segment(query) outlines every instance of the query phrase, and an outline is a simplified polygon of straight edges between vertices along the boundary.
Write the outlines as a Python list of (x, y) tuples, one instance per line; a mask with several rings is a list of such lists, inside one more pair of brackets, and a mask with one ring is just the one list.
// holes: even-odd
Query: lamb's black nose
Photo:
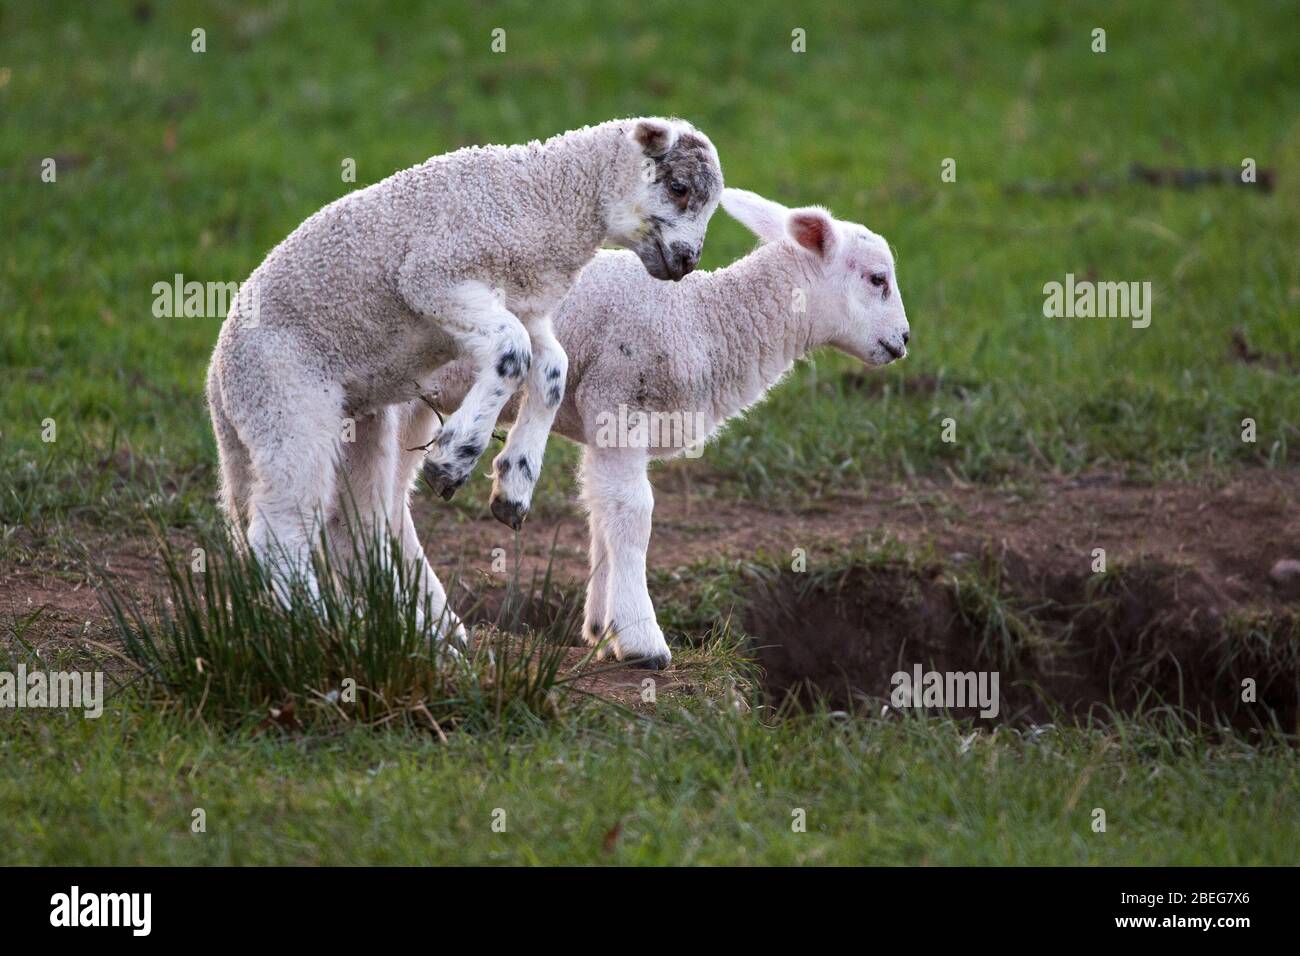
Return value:
[(685, 276), (695, 269), (699, 261), (699, 250), (691, 248), (688, 244), (681, 242), (674, 242), (671, 246), (671, 250), (674, 256), (676, 271), (679, 277)]

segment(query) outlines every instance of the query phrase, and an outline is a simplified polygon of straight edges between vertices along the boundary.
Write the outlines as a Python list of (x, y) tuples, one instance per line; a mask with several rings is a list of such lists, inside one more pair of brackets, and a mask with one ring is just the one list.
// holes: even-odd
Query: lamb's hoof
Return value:
[(443, 466), (432, 462), (425, 462), (421, 472), (423, 479), (433, 492), (440, 496), (443, 500), (450, 501), (458, 489), (464, 484), (466, 479), (462, 477), (457, 478)]
[(459, 647), (449, 639), (438, 639), (434, 646), (434, 653), (438, 664), (444, 667), (453, 668), (465, 662), (467, 652), (465, 648)]
[(494, 517), (501, 522), (516, 531), (520, 530), (528, 512), (526, 508), (518, 503), (499, 497), (494, 497), (490, 503), (490, 509)]
[(671, 661), (671, 655), (666, 653), (662, 653), (653, 656), (644, 658), (629, 660), (628, 664), (631, 668), (653, 670), (658, 671), (667, 669)]

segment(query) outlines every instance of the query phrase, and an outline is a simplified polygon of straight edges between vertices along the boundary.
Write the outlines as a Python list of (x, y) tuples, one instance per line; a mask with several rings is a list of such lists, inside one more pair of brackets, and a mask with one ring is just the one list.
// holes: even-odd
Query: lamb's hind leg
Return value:
[(427, 455), (422, 473), (432, 489), (447, 501), (466, 480), (491, 439), (492, 431), (503, 408), (528, 373), (531, 362), (531, 348), (528, 335), (520, 321), (485, 287), (476, 282), (461, 287), (439, 317), (444, 328), (453, 338), (460, 353), (471, 356), (477, 369), (475, 382), (456, 411), (446, 419)]
[(398, 426), (399, 406), (385, 406), (354, 421), (353, 433), (341, 445), (342, 465), (335, 506), (329, 522), (331, 553), (339, 570), (351, 569), (376, 547), (374, 558), (387, 563), (390, 536), (397, 534), (398, 527), (392, 523), (393, 507), (393, 473), (398, 464), (399, 442)]
[(519, 413), (510, 431), (504, 448), (492, 464), (495, 477), (490, 506), (495, 517), (515, 530), (520, 528), (530, 508), (532, 495), (540, 472), (548, 434), (565, 393), (568, 364), (567, 356), (553, 333), (551, 322), (549, 317), (535, 321), (528, 329), (531, 337), (532, 363)]
[(401, 407), (399, 414), (399, 444), (393, 476), (391, 520), (401, 554), (413, 581), (419, 589), (421, 616), (427, 627), (432, 627), (438, 637), (462, 646), (466, 645), (466, 631), (458, 617), (450, 608), (446, 592), (429, 562), (419, 540), (410, 510), (409, 497), (423, 454), (417, 447), (432, 427), (433, 412), (419, 401)]
[(214, 361), (209, 369), (206, 391), (211, 420), (218, 451), (220, 478), (218, 499), (231, 531), (241, 544), (247, 521), (247, 504), (253, 481), (252, 463), (247, 449), (226, 412), (218, 363)]
[(317, 586), (311, 566), (311, 553), (321, 528), (320, 522), (327, 519), (333, 504), (339, 444), (343, 429), (342, 390), (326, 376), (309, 354), (288, 337), (274, 339), (268, 335), (259, 340), (256, 347), (231, 356), (222, 369), (222, 392), (229, 421), (246, 443), (255, 479), (247, 503), (249, 519), (248, 538), (252, 551), (271, 567), (278, 595), (287, 603), (289, 581), (302, 580), (314, 594)]

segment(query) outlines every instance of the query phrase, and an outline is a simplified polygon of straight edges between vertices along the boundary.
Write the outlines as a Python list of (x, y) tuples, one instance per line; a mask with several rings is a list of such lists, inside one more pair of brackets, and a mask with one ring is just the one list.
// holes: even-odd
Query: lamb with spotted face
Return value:
[(647, 271), (656, 278), (679, 280), (698, 264), (703, 242), (702, 224), (706, 225), (720, 197), (722, 185), (716, 153), (708, 139), (694, 130), (679, 134), (666, 151), (643, 162), (642, 173), (644, 186), (638, 195), (616, 206), (611, 217), (627, 245), (641, 260)]
[[(588, 641), (650, 668), (667, 667), (671, 657), (646, 586), (646, 553), (650, 538), (653, 497), (647, 471), (651, 459), (673, 457), (696, 448), (756, 402), (806, 354), (820, 346), (832, 346), (874, 367), (905, 357), (911, 335), (889, 244), (865, 226), (835, 219), (819, 206), (791, 210), (748, 191), (725, 189), (722, 207), (759, 237), (760, 247), (723, 270), (693, 273), (678, 284), (654, 283), (629, 252), (601, 252), (583, 272), (554, 314), (556, 332), (570, 359), (568, 389), (555, 421), (555, 432), (586, 446), (581, 471), (584, 500), (589, 513), (590, 565), (584, 628)], [(429, 396), (442, 410), (454, 410), (465, 396), (474, 368), (458, 361), (438, 371)]]
[[(309, 561), (318, 519), (335, 528), (342, 519), (344, 488), (361, 533), (389, 529), (416, 570), (422, 597), (440, 636), (464, 636), (416, 536), (407, 501), (419, 465), (427, 481), (443, 498), (450, 498), (471, 473), (504, 406), (523, 385), (518, 414), (498, 466), (493, 512), (517, 523), (526, 511), (554, 413), (563, 400), (569, 362), (554, 335), (550, 314), (583, 268), (605, 242), (628, 247), (647, 281), (683, 279), (694, 267), (723, 183), (717, 153), (705, 135), (679, 119), (642, 118), (607, 122), (522, 146), (471, 147), (436, 157), (334, 201), (310, 217), (273, 250), (245, 282), (220, 332), (208, 374), (207, 395), (220, 455), (222, 503), (232, 524), (246, 531), (250, 546), (272, 566), (283, 598), (286, 580), (297, 576), (314, 588)], [(473, 369), (470, 386), (440, 430), (419, 398), (440, 366), (458, 359)]]

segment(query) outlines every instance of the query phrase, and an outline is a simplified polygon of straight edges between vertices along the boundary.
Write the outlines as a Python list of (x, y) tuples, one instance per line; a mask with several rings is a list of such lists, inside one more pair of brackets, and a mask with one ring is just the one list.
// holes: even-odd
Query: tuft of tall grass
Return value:
[(100, 594), (118, 635), (153, 695), (187, 715), (232, 726), (326, 727), (349, 724), (406, 726), (429, 729), (441, 737), (454, 730), (517, 730), (558, 716), (567, 699), (561, 668), (568, 620), (507, 635), (487, 626), (479, 630), (470, 647), (454, 650), (434, 635), (439, 612), (422, 599), (415, 574), (388, 535), (348, 533), (343, 560), (322, 543), (311, 559), (317, 585), (310, 589), (302, 578), (282, 580), (245, 545), (222, 534), (211, 535), (185, 557), (160, 534), (168, 597), (145, 610), (108, 577)]

